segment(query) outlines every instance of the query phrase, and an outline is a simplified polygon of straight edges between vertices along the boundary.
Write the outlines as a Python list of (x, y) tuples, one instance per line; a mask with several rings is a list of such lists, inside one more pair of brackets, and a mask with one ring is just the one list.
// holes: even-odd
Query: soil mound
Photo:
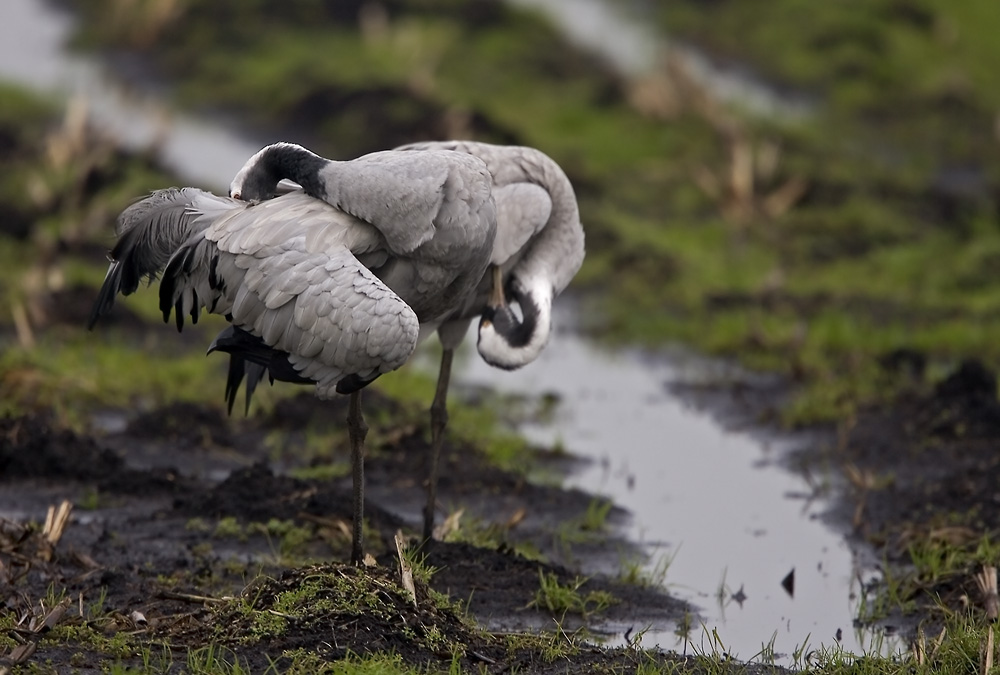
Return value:
[(320, 565), (286, 571), (275, 579), (263, 579), (247, 588), (239, 598), (219, 608), (209, 623), (224, 631), (220, 637), (239, 651), (249, 635), (260, 635), (260, 644), (253, 649), (273, 654), (301, 648), (309, 649), (326, 661), (345, 659), (352, 653), (396, 653), (409, 663), (450, 662), (454, 655), (464, 655), (465, 666), (502, 659), (501, 641), (473, 628), (459, 617), (449, 605), (436, 603), (425, 585), (415, 581), (416, 598), (399, 584), (395, 574), (385, 567), (357, 568), (347, 565)]
[(1000, 436), (1000, 402), (997, 397), (997, 375), (977, 360), (965, 360), (958, 369), (935, 387), (934, 396), (928, 403), (928, 415), (933, 420), (928, 430), (931, 435), (952, 438), (987, 438)]
[(69, 429), (55, 429), (47, 415), (29, 415), (20, 417), (6, 417), (0, 420), (0, 480), (32, 478), (66, 478), (84, 481), (102, 479), (123, 469), (123, 461), (112, 451), (98, 446), (93, 439), (79, 436)]

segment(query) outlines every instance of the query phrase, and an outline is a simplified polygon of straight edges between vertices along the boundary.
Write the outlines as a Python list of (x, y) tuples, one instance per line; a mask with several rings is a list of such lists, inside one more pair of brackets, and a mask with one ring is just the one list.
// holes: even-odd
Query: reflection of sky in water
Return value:
[(44, 0), (3, 0), (4, 19), (0, 23), (0, 77), (40, 90), (84, 99), (94, 123), (132, 147), (145, 147), (160, 141), (161, 159), (191, 183), (210, 189), (225, 191), (233, 175), (263, 143), (251, 143), (221, 124), (200, 121), (188, 116), (169, 112), (155, 96), (125, 89), (118, 83), (108, 80), (93, 60), (66, 55), (61, 49), (72, 28), (71, 16), (51, 8)]
[[(856, 649), (848, 594), (853, 574), (851, 555), (844, 542), (813, 518), (821, 507), (785, 496), (809, 492), (803, 481), (779, 469), (760, 465), (768, 450), (746, 435), (726, 432), (706, 415), (692, 411), (666, 391), (665, 384), (678, 375), (671, 365), (631, 355), (606, 353), (569, 334), (558, 334), (537, 362), (513, 374), (490, 368), (472, 353), (457, 368), (456, 381), (533, 395), (553, 391), (561, 397), (560, 416), (551, 426), (524, 428), (533, 440), (547, 444), (560, 439), (570, 451), (595, 459), (590, 468), (570, 479), (573, 485), (609, 496), (634, 514), (629, 534), (649, 546), (654, 558), (674, 556), (666, 580), (672, 592), (695, 603), (710, 629), (716, 627), (725, 644), (738, 656), (750, 657), (777, 632), (775, 649), (786, 654), (807, 639), (829, 645), (840, 628), (847, 647)], [(70, 29), (70, 19), (37, 0), (4, 0), (5, 20), (0, 23), (0, 77), (51, 92), (85, 96), (98, 125), (137, 146), (161, 140), (164, 159), (188, 181), (224, 190), (231, 176), (260, 145), (240, 139), (224, 126), (166, 113), (155, 99), (133, 95), (103, 78), (100, 69), (88, 60), (65, 57), (60, 48)], [(747, 598), (742, 607), (732, 602), (720, 610), (714, 597), (724, 576), (731, 592), (743, 588)], [(644, 645), (677, 646), (673, 633), (647, 634)], [(793, 567), (796, 571), (795, 599), (786, 596), (779, 582)], [(702, 641), (699, 629), (691, 634), (696, 643)]]
[[(852, 622), (854, 611), (849, 596), (855, 574), (851, 553), (843, 539), (816, 519), (824, 504), (804, 501), (810, 490), (804, 480), (770, 464), (771, 449), (748, 435), (728, 432), (706, 414), (691, 409), (666, 389), (680, 375), (673, 365), (628, 353), (606, 352), (571, 334), (556, 334), (538, 361), (512, 374), (491, 368), (473, 354), (462, 361), (456, 379), (465, 384), (487, 385), (499, 391), (537, 395), (550, 391), (561, 397), (560, 412), (554, 424), (529, 426), (524, 429), (532, 440), (548, 445), (560, 439), (569, 451), (596, 460), (569, 482), (574, 486), (607, 495), (633, 513), (629, 536), (648, 545), (654, 564), (662, 556), (673, 557), (665, 580), (672, 593), (696, 604), (709, 629), (717, 627), (724, 643), (737, 655), (749, 659), (776, 633), (775, 650), (787, 654), (806, 641), (833, 646), (838, 628), (848, 649), (858, 649)], [(742, 587), (747, 599), (741, 607), (734, 601), (720, 609), (715, 595), (723, 579), (733, 594)], [(675, 648), (675, 635), (648, 633), (643, 644)], [(780, 581), (795, 568), (795, 598), (785, 593)], [(700, 630), (694, 630), (693, 640), (700, 642)]]

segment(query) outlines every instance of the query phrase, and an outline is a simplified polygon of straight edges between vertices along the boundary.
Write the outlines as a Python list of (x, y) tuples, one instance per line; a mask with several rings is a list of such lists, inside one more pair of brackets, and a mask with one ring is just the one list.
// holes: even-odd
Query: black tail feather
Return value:
[(156, 278), (159, 271), (157, 267), (151, 266), (150, 261), (137, 254), (136, 240), (142, 233), (136, 228), (123, 233), (108, 256), (112, 262), (94, 305), (88, 318), (87, 327), (91, 331), (98, 320), (113, 308), (118, 294), (126, 296), (135, 293), (144, 277), (150, 281)]
[(254, 391), (267, 374), (272, 384), (275, 380), (301, 384), (314, 384), (314, 381), (301, 376), (293, 367), (288, 359), (289, 355), (282, 351), (269, 347), (258, 337), (231, 324), (221, 331), (209, 346), (208, 353), (220, 351), (230, 354), (230, 359), (225, 394), (228, 409), (231, 415), (239, 387), (246, 377), (246, 411), (248, 412)]
[(235, 355), (231, 355), (228, 368), (225, 396), (227, 404), (227, 412), (231, 416), (236, 396), (240, 385), (244, 379), (246, 362), (242, 357)]
[(193, 300), (192, 306), (190, 312), (191, 321), (193, 325), (197, 324), (199, 319), (201, 307), (200, 306), (200, 299), (196, 291), (193, 288), (191, 292)]
[(239, 388), (246, 377), (245, 400), (245, 415), (248, 415), (254, 393), (259, 383), (263, 380), (267, 370), (264, 366), (248, 361), (242, 356), (238, 354), (230, 354), (230, 360), (228, 369), (225, 396), (227, 403), (227, 412), (231, 416)]
[[(173, 261), (168, 265), (159, 286), (159, 308), (162, 314), (164, 323), (168, 323), (170, 318), (171, 313), (174, 309), (174, 303), (173, 298), (176, 285), (176, 277), (172, 272)], [(178, 307), (178, 315), (180, 311)]]
[(120, 263), (114, 262), (110, 267), (89, 315), (86, 326), (88, 330), (92, 330), (99, 319), (110, 311), (115, 303), (116, 297), (121, 287), (122, 268)]
[[(246, 366), (246, 374), (247, 380), (245, 392), (246, 401), (245, 402), (245, 414), (249, 414), (252, 397), (259, 383), (264, 379), (267, 369), (255, 363), (248, 363)], [(269, 382), (273, 384), (274, 380), (272, 377)], [(234, 355), (230, 358), (236, 358)]]

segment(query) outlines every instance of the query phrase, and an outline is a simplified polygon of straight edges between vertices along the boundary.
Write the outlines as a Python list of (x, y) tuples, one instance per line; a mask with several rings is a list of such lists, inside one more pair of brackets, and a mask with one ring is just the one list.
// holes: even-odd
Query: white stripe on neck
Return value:
[(534, 330), (526, 344), (519, 346), (512, 345), (505, 336), (501, 334), (491, 322), (481, 322), (477, 347), (480, 354), (485, 361), (493, 366), (509, 370), (517, 369), (535, 360), (547, 344), (551, 328), (551, 319), (552, 287), (547, 279), (536, 277), (525, 281), (515, 278), (514, 282), (520, 295), (534, 304), (538, 310)]

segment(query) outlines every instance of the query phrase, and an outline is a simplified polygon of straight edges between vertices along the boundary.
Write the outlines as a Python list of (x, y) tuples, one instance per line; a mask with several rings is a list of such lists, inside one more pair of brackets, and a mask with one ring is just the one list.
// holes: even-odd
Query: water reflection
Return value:
[[(730, 652), (749, 658), (773, 637), (774, 649), (787, 655), (808, 639), (817, 645), (841, 645), (850, 650), (862, 650), (864, 637), (855, 635), (856, 601), (851, 599), (858, 575), (851, 550), (842, 537), (818, 520), (826, 506), (805, 481), (776, 465), (786, 442), (727, 431), (706, 412), (696, 410), (669, 392), (668, 383), (698, 375), (681, 371), (676, 361), (651, 357), (636, 351), (605, 351), (570, 332), (558, 333), (538, 361), (512, 374), (492, 369), (473, 355), (465, 361), (458, 381), (511, 393), (553, 393), (561, 402), (556, 419), (551, 424), (528, 424), (522, 429), (533, 441), (543, 444), (559, 443), (595, 461), (569, 480), (573, 486), (608, 496), (634, 514), (628, 529), (630, 538), (644, 543), (651, 555), (650, 567), (669, 561), (665, 582), (672, 592), (699, 607), (707, 629), (717, 629)], [(674, 647), (678, 640), (670, 631), (647, 634), (645, 643)], [(794, 597), (781, 583), (794, 569)]]
[(663, 67), (666, 54), (679, 61), (690, 76), (721, 102), (735, 105), (753, 114), (770, 118), (797, 119), (809, 115), (816, 103), (804, 94), (779, 90), (756, 77), (747, 68), (735, 64), (719, 65), (697, 50), (666, 37), (656, 30), (649, 3), (633, 0), (629, 2), (606, 0), (507, 0), (510, 4), (538, 11), (550, 18), (567, 36), (579, 45), (604, 57), (615, 68), (629, 76), (644, 75)]

